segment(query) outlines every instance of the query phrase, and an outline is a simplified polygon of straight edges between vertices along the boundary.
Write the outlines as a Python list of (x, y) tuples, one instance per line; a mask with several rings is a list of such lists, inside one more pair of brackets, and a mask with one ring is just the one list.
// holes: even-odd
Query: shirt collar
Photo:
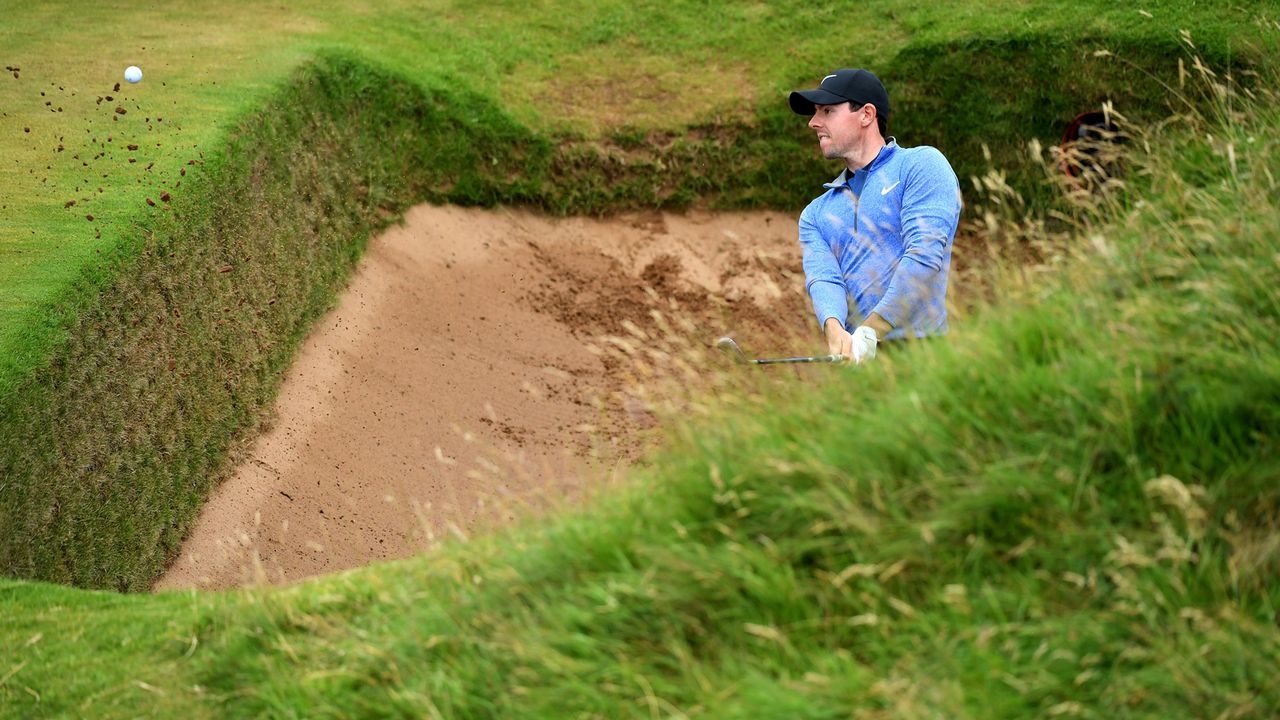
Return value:
[[(891, 136), (872, 161), (865, 167), (860, 170), (868, 174), (885, 163), (894, 153), (897, 149), (896, 138)], [(856, 173), (851, 173), (846, 166), (835, 179), (828, 183), (824, 183), (824, 187), (828, 189), (838, 188), (848, 183)]]

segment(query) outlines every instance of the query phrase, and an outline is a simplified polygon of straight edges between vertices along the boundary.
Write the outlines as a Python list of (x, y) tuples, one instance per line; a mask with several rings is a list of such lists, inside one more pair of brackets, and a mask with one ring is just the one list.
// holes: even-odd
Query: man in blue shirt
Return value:
[(961, 206), (959, 183), (946, 158), (932, 146), (900, 147), (888, 133), (889, 97), (878, 77), (864, 69), (839, 69), (823, 78), (817, 89), (792, 92), (788, 102), (795, 113), (808, 116), (825, 158), (844, 160), (846, 167), (803, 212), (798, 223), (807, 291), (832, 354), (841, 354), (858, 363), (874, 358), (879, 341), (940, 334), (948, 330), (945, 300), (953, 242)]

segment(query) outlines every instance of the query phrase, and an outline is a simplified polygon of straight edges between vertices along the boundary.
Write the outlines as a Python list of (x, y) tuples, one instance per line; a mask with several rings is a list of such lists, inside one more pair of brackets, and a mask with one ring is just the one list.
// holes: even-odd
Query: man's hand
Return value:
[(824, 333), (827, 341), (830, 354), (852, 358), (851, 349), (852, 336), (836, 318), (832, 317), (825, 320), (824, 327)]
[(842, 355), (850, 359), (857, 365), (875, 358), (878, 343), (878, 334), (876, 329), (869, 325), (861, 325), (851, 335), (836, 318), (828, 318), (824, 325), (824, 332), (827, 340), (830, 353)]
[(851, 336), (849, 356), (855, 364), (860, 364), (875, 358), (878, 344), (877, 330), (867, 325), (862, 325), (857, 328)]

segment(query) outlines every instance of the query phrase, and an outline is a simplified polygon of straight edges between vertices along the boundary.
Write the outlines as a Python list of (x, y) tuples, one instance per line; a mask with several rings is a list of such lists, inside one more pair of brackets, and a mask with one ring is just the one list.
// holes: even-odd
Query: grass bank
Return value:
[[(1183, 118), (1152, 130), (1133, 145), (1131, 191), (1075, 217), (1076, 232), (1035, 236), (1059, 259), (1009, 274), (998, 305), (979, 311), (945, 343), (927, 344), (815, 385), (756, 383), (672, 424), (671, 443), (626, 491), (574, 513), (447, 547), (430, 555), (278, 589), (146, 597), (79, 592), (37, 584), (4, 584), (0, 636), (15, 660), (0, 681), (0, 697), (22, 712), (170, 715), (516, 717), (1144, 717), (1269, 718), (1279, 706), (1280, 488), (1280, 278), (1276, 167), (1280, 162), (1280, 121), (1273, 84), (1253, 108), (1236, 104), (1218, 119)], [(88, 647), (68, 641), (81, 622), (101, 623), (102, 640)]]

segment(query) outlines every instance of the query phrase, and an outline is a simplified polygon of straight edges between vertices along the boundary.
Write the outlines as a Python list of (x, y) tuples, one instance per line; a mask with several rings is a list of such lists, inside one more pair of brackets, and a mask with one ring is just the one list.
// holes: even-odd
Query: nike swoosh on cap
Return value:
[(887, 195), (891, 191), (898, 185), (902, 182), (900, 180), (886, 187), (881, 190), (881, 196)]
[(826, 79), (837, 77), (837, 75), (835, 74), (830, 74), (826, 76), (820, 81), (820, 85), (823, 81), (824, 83)]

